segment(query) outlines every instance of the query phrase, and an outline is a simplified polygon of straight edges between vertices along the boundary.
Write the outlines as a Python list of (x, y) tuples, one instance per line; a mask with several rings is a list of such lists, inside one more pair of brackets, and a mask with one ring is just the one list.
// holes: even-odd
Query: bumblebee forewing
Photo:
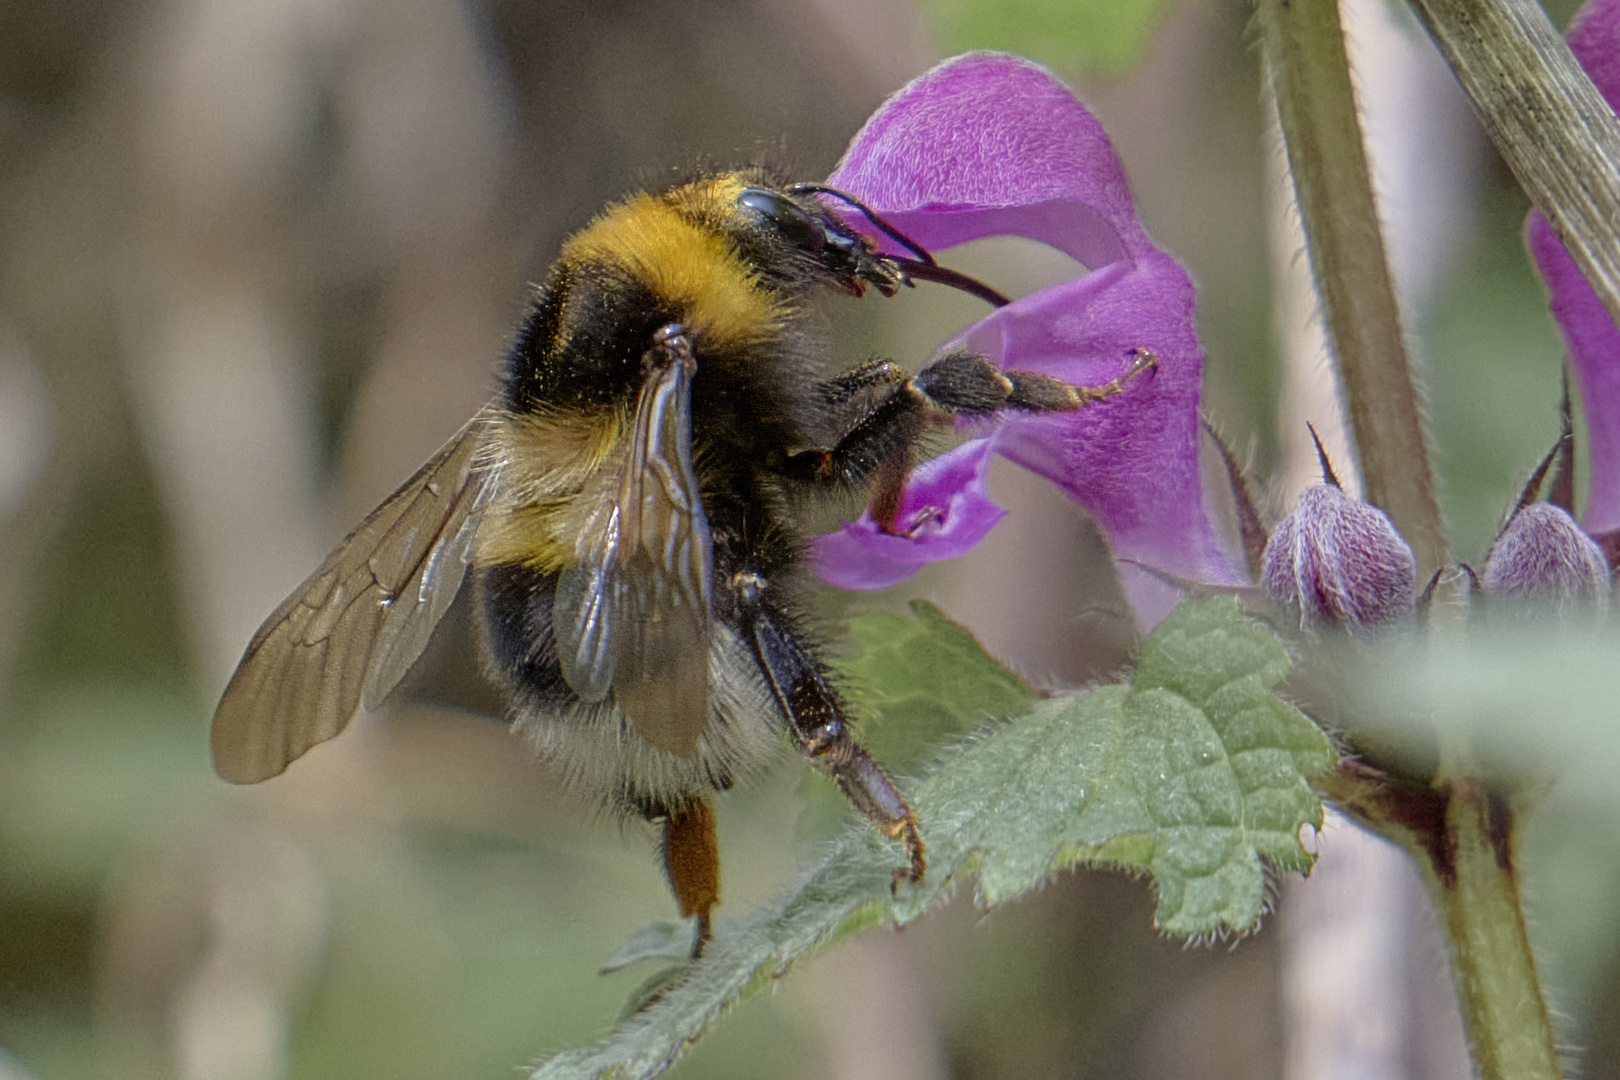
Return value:
[(610, 684), (616, 699), (647, 743), (681, 756), (692, 756), (709, 715), (709, 654), (712, 587), (712, 542), (693, 464), (691, 439), (690, 382), (695, 366), (688, 348), (669, 350), (669, 364), (651, 371), (638, 401), (631, 444), (621, 471), (614, 504), (597, 509), (576, 549), (578, 563), (562, 572), (553, 617), (565, 679), (583, 699), (602, 700)]
[(461, 584), (488, 491), (487, 475), (475, 462), (483, 414), (479, 414), (361, 524), (263, 624), (250, 643), (217, 708), (212, 727), (212, 753), (217, 773), (233, 783), (256, 782), (278, 774), (309, 748), (342, 732), (363, 698), (368, 707), (378, 705), (418, 657)]

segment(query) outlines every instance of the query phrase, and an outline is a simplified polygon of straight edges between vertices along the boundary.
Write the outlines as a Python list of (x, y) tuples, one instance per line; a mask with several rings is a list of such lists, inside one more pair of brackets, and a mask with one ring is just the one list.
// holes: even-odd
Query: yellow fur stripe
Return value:
[(499, 470), (498, 494), (481, 522), (477, 542), (477, 561), (484, 565), (525, 564), (547, 573), (575, 561), (575, 548), (589, 518), (602, 501), (616, 494), (619, 465), (626, 447), (624, 437), (629, 421), (621, 410), (593, 414), (511, 414), (500, 418), (492, 427), (485, 443), (487, 467)]
[(562, 251), (563, 261), (579, 266), (602, 262), (624, 266), (654, 292), (685, 312), (684, 318), (695, 335), (738, 345), (748, 345), (774, 333), (783, 315), (779, 302), (767, 291), (758, 287), (758, 276), (722, 236), (691, 221), (672, 206), (653, 195), (639, 194), (613, 207), (568, 242)]

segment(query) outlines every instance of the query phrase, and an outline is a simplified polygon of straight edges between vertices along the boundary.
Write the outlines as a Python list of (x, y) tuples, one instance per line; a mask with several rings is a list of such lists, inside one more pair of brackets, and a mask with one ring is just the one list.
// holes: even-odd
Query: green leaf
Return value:
[[(1156, 921), (1162, 931), (1192, 938), (1253, 930), (1265, 909), (1265, 860), (1302, 871), (1311, 864), (1297, 837), (1302, 824), (1320, 825), (1322, 812), (1306, 778), (1334, 765), (1330, 742), (1310, 721), (1269, 692), (1287, 670), (1287, 656), (1277, 639), (1243, 619), (1236, 600), (1225, 598), (1179, 607), (1144, 644), (1133, 683), (1042, 701), (1021, 717), (993, 727), (950, 752), (910, 796), (929, 850), (929, 874), (917, 885), (890, 886), (903, 853), (867, 826), (849, 830), (794, 895), (720, 925), (705, 955), (600, 1046), (576, 1049), (555, 1057), (534, 1074), (541, 1080), (584, 1077), (650, 1077), (663, 1069), (729, 1006), (770, 986), (797, 961), (870, 926), (907, 924), (969, 874), (976, 875), (978, 901), (993, 906), (1039, 886), (1059, 869), (1081, 864), (1107, 864), (1151, 872), (1160, 891)], [(879, 710), (927, 694), (913, 672), (884, 660), (866, 665), (863, 692)], [(960, 642), (933, 609), (918, 609), (917, 627), (893, 626), (894, 637), (871, 636), (869, 653), (904, 654), (893, 640)], [(938, 674), (950, 666), (949, 646), (919, 661)], [(1016, 680), (1001, 691), (1017, 694)]]
[(1152, 33), (1169, 8), (1168, 0), (925, 0), (921, 9), (938, 34), (945, 53), (982, 49), (996, 49), (1023, 54), (1062, 71), (1116, 76), (1124, 74), (1142, 62)]
[(944, 738), (968, 733), (990, 720), (1002, 719), (1028, 710), (1039, 696), (1014, 674), (995, 662), (968, 631), (950, 620), (935, 605), (919, 600), (911, 602), (912, 618), (886, 613), (862, 615), (851, 622), (850, 635), (861, 651), (835, 660), (834, 673), (859, 722), (861, 741), (873, 755), (891, 769), (902, 772), (917, 766)]
[(695, 929), (691, 921), (681, 922), (658, 921), (637, 929), (619, 944), (600, 970), (600, 974), (611, 974), (645, 960), (675, 960), (688, 958), (693, 950)]

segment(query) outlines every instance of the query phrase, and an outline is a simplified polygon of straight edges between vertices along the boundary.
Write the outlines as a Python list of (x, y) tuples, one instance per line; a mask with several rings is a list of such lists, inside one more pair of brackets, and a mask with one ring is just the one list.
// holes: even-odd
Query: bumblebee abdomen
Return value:
[(542, 756), (556, 763), (572, 786), (593, 797), (611, 812), (649, 814), (688, 804), (756, 774), (785, 752), (782, 722), (751, 653), (732, 626), (716, 625), (708, 659), (712, 677), (711, 716), (693, 756), (680, 756), (657, 748), (638, 736), (633, 723), (611, 699), (586, 703), (563, 679), (552, 622), (558, 575), (508, 563), (477, 570), (478, 601), (484, 610), (485, 652), (490, 675), (512, 694), (514, 727)]
[(552, 627), (552, 617), (558, 572), (543, 572), (519, 564), (510, 563), (481, 568), (477, 575), (478, 601), (484, 613), (486, 655), (493, 675), (521, 694), (522, 703), (532, 708), (562, 709), (577, 703), (577, 697), (563, 679)]

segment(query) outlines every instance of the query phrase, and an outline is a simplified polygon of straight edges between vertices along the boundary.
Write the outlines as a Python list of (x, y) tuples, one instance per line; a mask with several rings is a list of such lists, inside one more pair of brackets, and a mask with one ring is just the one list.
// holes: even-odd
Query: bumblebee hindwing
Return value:
[(690, 382), (696, 366), (688, 347), (672, 354), (673, 361), (649, 373), (638, 400), (631, 442), (609, 500), (594, 510), (576, 547), (576, 562), (561, 570), (552, 618), (563, 674), (570, 686), (586, 701), (603, 700), (610, 687), (620, 708), (631, 718), (639, 735), (652, 745), (682, 757), (693, 756), (709, 716), (712, 579), (712, 542), (692, 460)]
[(212, 756), (219, 775), (236, 783), (256, 782), (278, 774), (307, 749), (342, 732), (363, 699), (368, 707), (381, 703), (421, 652), (461, 585), (487, 495), (487, 474), (474, 464), (484, 416), (481, 412), (363, 522), (263, 624), (250, 643), (219, 704), (212, 726)]

